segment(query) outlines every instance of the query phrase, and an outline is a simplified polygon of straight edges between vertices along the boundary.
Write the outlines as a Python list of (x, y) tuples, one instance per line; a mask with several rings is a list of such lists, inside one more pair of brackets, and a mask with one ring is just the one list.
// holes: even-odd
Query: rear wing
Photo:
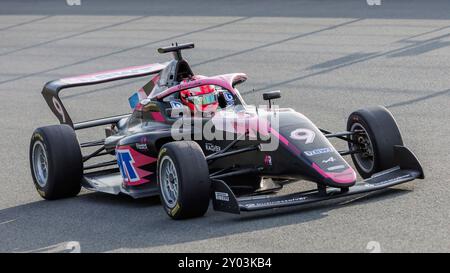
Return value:
[[(87, 125), (85, 124), (94, 121), (87, 121), (74, 124), (66, 109), (60, 99), (59, 96), (60, 91), (64, 89), (69, 88), (92, 85), (114, 81), (133, 78), (146, 76), (158, 73), (165, 68), (167, 64), (154, 63), (156, 64), (151, 64), (131, 67), (83, 75), (60, 79), (46, 83), (42, 91), (42, 94), (48, 105), (61, 124), (65, 124), (69, 125), (75, 129), (77, 129), (78, 125)], [(110, 121), (112, 117), (111, 118), (101, 119)], [(123, 117), (123, 115), (117, 117)]]

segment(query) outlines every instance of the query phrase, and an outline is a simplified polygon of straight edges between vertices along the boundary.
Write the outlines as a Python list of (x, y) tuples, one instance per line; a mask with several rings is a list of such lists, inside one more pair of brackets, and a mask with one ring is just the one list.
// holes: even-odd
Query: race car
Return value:
[[(182, 55), (182, 50), (194, 48), (194, 44), (177, 44), (157, 49), (159, 53), (172, 53), (174, 58), (170, 61), (60, 79), (46, 83), (42, 93), (49, 107), (59, 120), (60, 124), (37, 128), (32, 135), (29, 153), (32, 177), (37, 191), (44, 199), (51, 200), (76, 196), (81, 188), (113, 194), (124, 194), (137, 198), (159, 195), (164, 209), (173, 220), (204, 216), (211, 201), (215, 210), (238, 214), (242, 212), (303, 205), (315, 202), (378, 190), (424, 177), (424, 172), (416, 156), (404, 146), (398, 126), (391, 113), (382, 106), (362, 108), (350, 114), (344, 131), (334, 133), (316, 126), (308, 118), (292, 109), (276, 107), (272, 102), (281, 96), (280, 90), (262, 93), (269, 105), (256, 107), (246, 104), (236, 87), (248, 78), (243, 72), (212, 76), (195, 75)], [(132, 112), (115, 116), (78, 122), (73, 122), (59, 96), (61, 90), (150, 75), (149, 81), (128, 99)], [(106, 125), (104, 138), (80, 143), (75, 132)], [(314, 182), (317, 189), (280, 195), (280, 190), (289, 183), (304, 183), (305, 181)], [(348, 142), (348, 149), (338, 150), (329, 142), (330, 137)], [(356, 170), (345, 160), (343, 156), (350, 156)], [(357, 182), (357, 171), (363, 179)]]

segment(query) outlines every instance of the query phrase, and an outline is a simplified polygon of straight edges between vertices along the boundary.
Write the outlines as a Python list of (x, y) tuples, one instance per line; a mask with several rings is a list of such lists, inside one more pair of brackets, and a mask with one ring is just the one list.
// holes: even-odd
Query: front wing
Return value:
[(212, 185), (213, 189), (212, 194), (213, 206), (215, 210), (238, 214), (242, 211), (254, 211), (275, 208), (304, 205), (317, 202), (380, 190), (416, 179), (424, 179), (424, 174), (421, 165), (413, 153), (408, 148), (401, 146), (394, 146), (394, 153), (397, 166), (392, 168), (375, 174), (369, 178), (358, 182), (347, 190), (343, 190), (336, 188), (328, 188), (321, 190), (316, 190), (301, 192), (278, 196), (268, 195), (263, 195), (237, 198), (227, 184), (220, 180), (213, 180)]

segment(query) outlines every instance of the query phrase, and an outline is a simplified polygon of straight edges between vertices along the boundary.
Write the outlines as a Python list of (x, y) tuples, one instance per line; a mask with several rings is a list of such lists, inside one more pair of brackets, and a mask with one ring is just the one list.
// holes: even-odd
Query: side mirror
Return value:
[(272, 91), (264, 92), (263, 95), (263, 99), (269, 101), (269, 110), (271, 107), (271, 101), (272, 99), (276, 99), (281, 98), (281, 91), (279, 90), (274, 90), (276, 91)]
[(265, 100), (269, 100), (281, 98), (281, 91), (279, 90), (275, 90), (277, 91), (272, 91), (264, 92), (263, 95), (263, 99)]

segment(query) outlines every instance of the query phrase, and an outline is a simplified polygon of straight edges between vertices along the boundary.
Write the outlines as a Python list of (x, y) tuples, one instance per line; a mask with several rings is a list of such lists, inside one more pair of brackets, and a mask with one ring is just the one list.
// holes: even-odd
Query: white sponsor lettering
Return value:
[(308, 156), (312, 156), (321, 154), (328, 153), (332, 152), (332, 149), (327, 147), (328, 148), (320, 148), (310, 151), (305, 151), (304, 153)]
[(221, 149), (221, 147), (210, 143), (206, 143), (205, 145), (205, 149), (209, 151), (215, 152), (219, 152)]
[(336, 165), (338, 166), (333, 166), (326, 169), (329, 171), (331, 171), (345, 168), (345, 165)]
[(335, 158), (333, 157), (331, 157), (325, 160), (322, 160), (322, 163), (327, 163), (336, 161), (335, 160)]
[(215, 196), (216, 200), (218, 200), (222, 201), (229, 202), (229, 197), (228, 193), (222, 192), (215, 192)]

